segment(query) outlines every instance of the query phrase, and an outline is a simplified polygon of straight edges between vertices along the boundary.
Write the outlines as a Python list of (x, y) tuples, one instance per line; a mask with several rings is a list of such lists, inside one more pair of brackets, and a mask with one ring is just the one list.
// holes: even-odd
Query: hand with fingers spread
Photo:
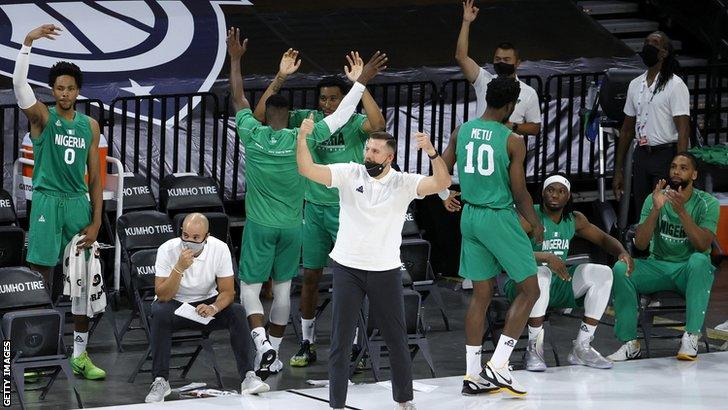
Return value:
[(652, 195), (653, 206), (656, 210), (660, 210), (663, 207), (667, 200), (667, 197), (665, 193), (665, 188), (667, 184), (665, 180), (661, 178), (656, 185)]
[(55, 40), (55, 37), (61, 34), (62, 28), (53, 24), (44, 24), (28, 33), (25, 38), (24, 45), (31, 46), (34, 41), (41, 38), (46, 38), (51, 40)]
[(363, 61), (360, 56), (358, 52), (351, 51), (349, 55), (346, 56), (347, 63), (344, 67), (344, 71), (348, 79), (353, 82), (357, 81), (363, 69), (364, 65)]
[(463, 3), (463, 20), (469, 23), (473, 22), (477, 17), (479, 10), (480, 9), (474, 6), (474, 0), (465, 0)]
[(681, 186), (677, 189), (679, 190), (669, 189), (665, 191), (666, 200), (671, 204), (673, 210), (678, 214), (682, 213), (685, 210), (684, 206), (688, 199), (687, 195), (686, 195)]
[(388, 60), (387, 55), (377, 50), (372, 56), (368, 62), (363, 66), (361, 73), (358, 77), (356, 81), (365, 86), (369, 81), (386, 68), (386, 64)]
[(302, 60), (298, 58), (299, 51), (289, 48), (283, 55), (280, 62), (279, 66), (279, 70), (278, 74), (285, 77), (292, 74), (296, 72), (300, 66)]
[(456, 191), (451, 191), (448, 198), (442, 202), (446, 209), (450, 212), (455, 212), (460, 211), (462, 207), (461, 202), (456, 199), (456, 197), (460, 196), (460, 192)]
[(241, 44), (240, 37), (240, 28), (235, 27), (228, 29), (226, 38), (227, 48), (228, 53), (232, 59), (240, 59), (244, 55), (247, 50), (248, 38), (244, 39)]
[(314, 119), (314, 115), (312, 111), (308, 117), (303, 120), (299, 128), (297, 137), (299, 141), (302, 139), (306, 139), (312, 132), (315, 124)]

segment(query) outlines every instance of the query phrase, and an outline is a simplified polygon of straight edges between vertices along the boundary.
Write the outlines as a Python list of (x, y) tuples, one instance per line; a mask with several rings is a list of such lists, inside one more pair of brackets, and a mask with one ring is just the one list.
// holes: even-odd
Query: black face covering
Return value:
[(497, 62), (499, 63), (494, 63), (494, 69), (498, 76), (509, 76), (515, 73), (515, 65), (502, 62)]
[(368, 174), (373, 178), (375, 178), (381, 174), (386, 166), (384, 162), (380, 164), (372, 161), (368, 161), (363, 162)]
[(644, 64), (648, 67), (652, 67), (656, 65), (659, 61), (658, 55), (659, 53), (659, 49), (651, 44), (644, 44), (642, 51), (638, 53), (640, 56)]

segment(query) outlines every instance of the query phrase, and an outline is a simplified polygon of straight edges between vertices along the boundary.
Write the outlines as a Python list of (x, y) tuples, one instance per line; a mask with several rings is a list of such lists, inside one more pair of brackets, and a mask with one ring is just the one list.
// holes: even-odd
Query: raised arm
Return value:
[(296, 157), (299, 173), (306, 178), (323, 185), (331, 187), (332, 177), (330, 168), (324, 165), (314, 163), (308, 147), (307, 137), (314, 129), (313, 113), (311, 113), (308, 118), (304, 119), (298, 131), (297, 140)]
[(30, 122), (30, 133), (31, 137), (38, 137), (47, 123), (49, 112), (45, 104), (38, 102), (27, 80), (31, 47), (34, 41), (41, 38), (45, 38), (53, 40), (60, 34), (61, 28), (51, 24), (45, 24), (29, 32), (26, 36), (17, 58), (13, 74), (13, 89), (19, 106)]
[(451, 183), (451, 178), (444, 161), (434, 148), (430, 139), (430, 136), (422, 132), (417, 132), (414, 135), (418, 149), (422, 149), (430, 158), (433, 170), (433, 175), (426, 177), (420, 181), (417, 187), (417, 192), (418, 196), (424, 196), (440, 192), (448, 188)]
[[(362, 99), (362, 105), (367, 117), (362, 126), (363, 132), (370, 133), (384, 130), (386, 123), (382, 112), (370, 92), (365, 89)], [(363, 68), (364, 64), (358, 52), (352, 52), (346, 56), (347, 64), (344, 68), (345, 73), (351, 82), (356, 82)]]
[(455, 58), (463, 73), (466, 79), (471, 83), (475, 82), (479, 73), (480, 67), (473, 59), (468, 56), (470, 24), (476, 19), (479, 9), (474, 6), (474, 0), (465, 0), (463, 3), (463, 19), (457, 42)]
[[(700, 252), (705, 252), (709, 250), (715, 237), (715, 233), (709, 229), (698, 224), (685, 209), (684, 205), (689, 198), (680, 187), (677, 191), (671, 189), (666, 192), (666, 196), (672, 207), (680, 219), (687, 237), (694, 249)], [(707, 212), (716, 211), (708, 208)], [(695, 195), (694, 190), (692, 195)]]
[[(660, 214), (660, 210), (668, 199), (663, 191), (666, 185), (666, 180), (661, 179), (656, 185), (651, 196), (646, 199), (642, 207), (641, 216), (642, 221), (637, 225), (635, 233), (634, 242), (635, 246), (640, 250), (645, 250), (647, 249), (656, 229)], [(646, 208), (648, 200), (651, 200), (650, 210)]]
[(291, 48), (289, 48), (282, 56), (279, 66), (279, 70), (275, 78), (267, 88), (257, 103), (253, 114), (256, 119), (262, 123), (265, 119), (265, 103), (269, 97), (279, 92), (287, 77), (297, 71), (302, 61), (298, 57), (298, 51)]
[(244, 94), (242, 74), (241, 71), (241, 60), (247, 49), (248, 40), (245, 38), (241, 44), (240, 37), (239, 28), (230, 28), (227, 33), (227, 37), (226, 41), (227, 45), (228, 53), (230, 57), (230, 70), (229, 79), (231, 95), (231, 101), (236, 112), (246, 108), (250, 108), (250, 104)]
[(532, 227), (532, 236), (536, 243), (543, 243), (543, 234), (544, 228), (534, 209), (532, 199), (527, 189), (525, 177), (524, 163), (526, 154), (526, 148), (522, 138), (512, 133), (508, 138), (507, 147), (510, 159), (509, 173), (511, 189), (516, 207), (518, 211)]

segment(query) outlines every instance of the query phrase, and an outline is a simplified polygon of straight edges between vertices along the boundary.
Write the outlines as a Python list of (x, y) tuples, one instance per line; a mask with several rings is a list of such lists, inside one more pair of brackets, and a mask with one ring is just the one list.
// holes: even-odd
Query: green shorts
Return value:
[(290, 228), (277, 228), (269, 227), (247, 220), (243, 232), (241, 251), (239, 275), (240, 280), (248, 284), (266, 282), (270, 277), (275, 281), (288, 281), (298, 274), (301, 251), (301, 226)]
[(315, 204), (307, 201), (304, 208), (303, 237), (303, 267), (310, 269), (319, 269), (328, 265), (328, 256), (335, 242), (339, 225), (339, 205), (332, 206)]
[(91, 223), (91, 206), (86, 194), (71, 194), (58, 192), (35, 190), (33, 194), (31, 212), (29, 220), (28, 249), (26, 261), (39, 266), (55, 266), (59, 261), (66, 246), (74, 236)]
[(513, 208), (503, 209), (493, 209), (466, 204), (463, 209), (461, 219), (462, 242), (460, 260), (459, 276), (476, 281), (489, 280), (504, 270), (509, 277), (519, 283), (527, 278), (536, 274), (537, 268), (531, 244), (520, 224), (516, 212)]
[[(563, 280), (556, 274), (552, 272), (549, 294), (549, 302), (548, 307), (553, 308), (580, 308), (584, 306), (584, 295), (576, 300), (573, 289), (572, 282)], [(516, 294), (516, 282), (510, 278), (504, 285), (504, 292), (509, 301), (514, 301)], [(577, 266), (572, 266), (567, 268), (569, 273), (572, 277), (577, 267)]]

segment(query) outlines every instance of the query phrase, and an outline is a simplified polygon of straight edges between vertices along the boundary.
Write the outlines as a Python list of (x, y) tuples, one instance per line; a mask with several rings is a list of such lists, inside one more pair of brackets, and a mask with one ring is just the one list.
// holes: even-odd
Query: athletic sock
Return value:
[(537, 327), (533, 327), (529, 325), (528, 326), (528, 335), (529, 341), (531, 341), (536, 340), (539, 334), (543, 329), (543, 325)]
[(482, 346), (476, 346), (466, 345), (466, 375), (477, 376), (482, 372), (481, 356)]
[(307, 319), (301, 318), (302, 330), (302, 337), (304, 341), (306, 340), (310, 342), (311, 344), (315, 343), (315, 319)]
[(86, 351), (87, 342), (89, 337), (88, 332), (78, 332), (74, 331), (74, 339), (73, 358), (77, 358)]
[(577, 342), (582, 343), (586, 342), (590, 344), (591, 338), (595, 335), (596, 326), (590, 325), (584, 322), (582, 322), (580, 326), (579, 331), (577, 337)]
[(271, 335), (270, 334), (268, 338), (269, 340), (271, 345), (276, 352), (278, 352), (280, 346), (283, 339), (283, 337), (276, 337)]
[(355, 330), (354, 339), (353, 337), (352, 345), (356, 345), (359, 333), (359, 327), (356, 327)]
[(255, 344), (256, 350), (260, 351), (261, 350), (263, 345), (267, 340), (265, 329), (262, 327), (257, 327), (251, 330), (251, 335), (253, 340)]
[(490, 361), (494, 368), (498, 369), (503, 367), (507, 365), (511, 354), (516, 344), (517, 340), (502, 334), (500, 337), (494, 353), (490, 360)]

